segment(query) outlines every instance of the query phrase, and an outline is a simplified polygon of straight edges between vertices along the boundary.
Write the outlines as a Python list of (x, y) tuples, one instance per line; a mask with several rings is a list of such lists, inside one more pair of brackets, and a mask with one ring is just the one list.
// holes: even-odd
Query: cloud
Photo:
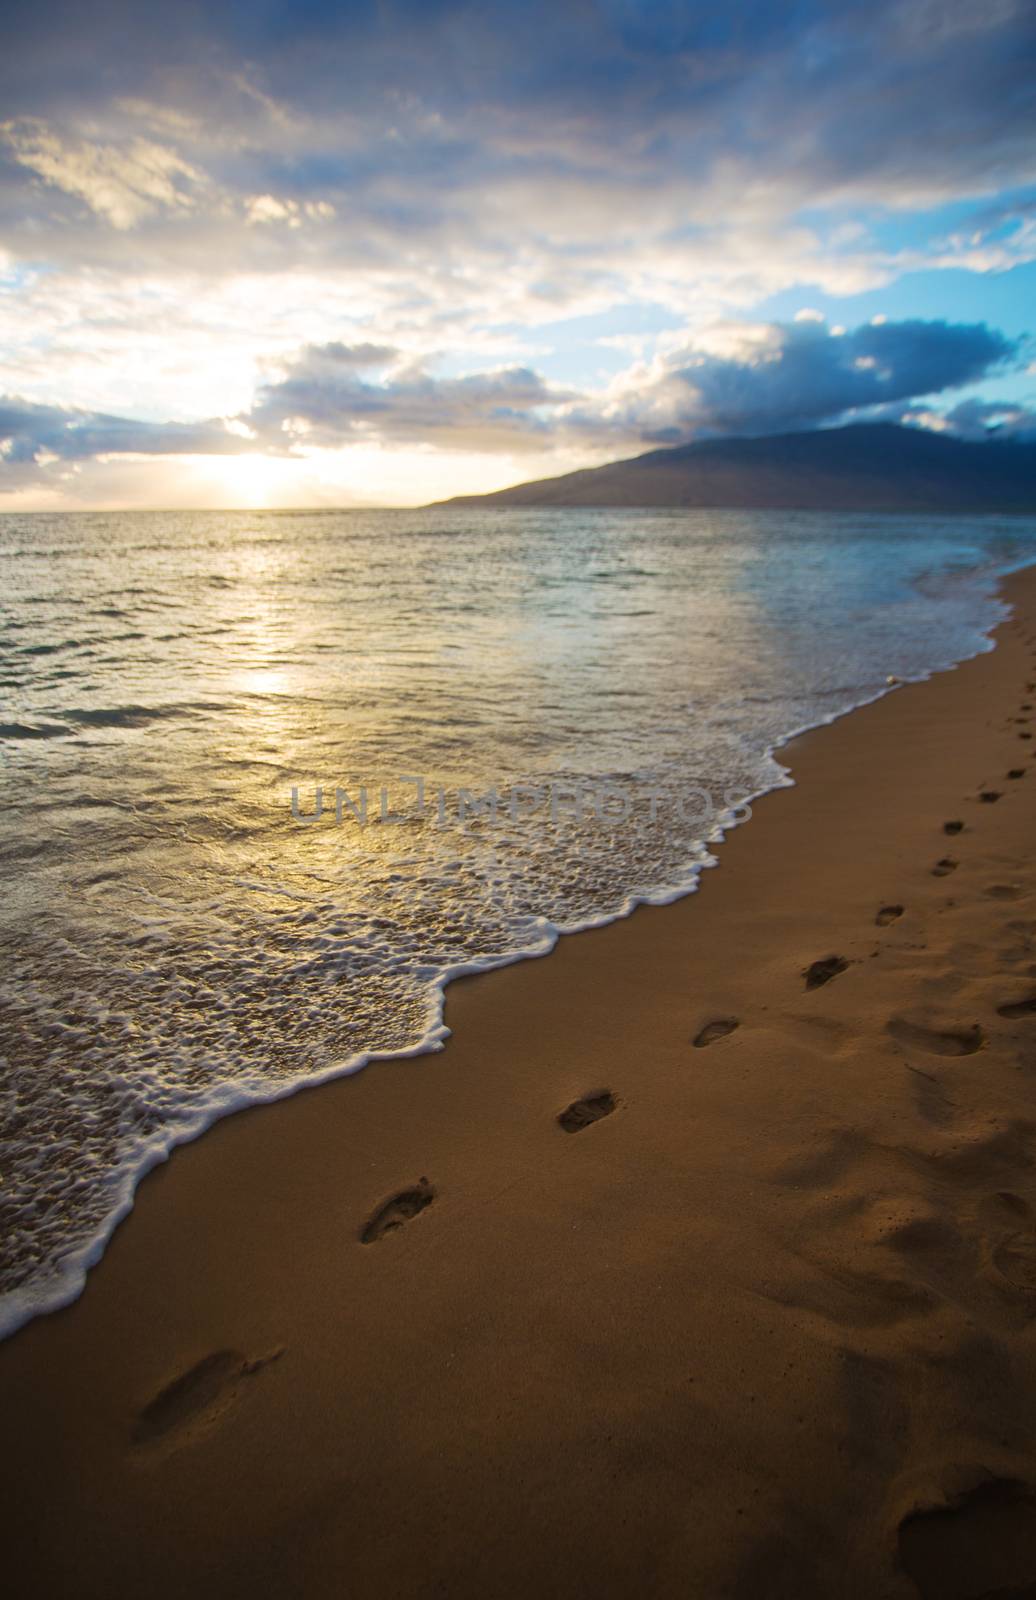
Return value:
[(650, 363), (637, 361), (604, 391), (583, 394), (551, 383), (527, 366), (505, 366), (461, 376), (442, 376), (397, 347), (368, 343), (307, 345), (260, 385), (251, 406), (235, 417), (160, 423), (9, 399), (0, 400), (0, 486), (22, 486), (33, 467), (52, 477), (55, 466), (126, 455), (183, 456), (262, 454), (269, 458), (376, 447), (517, 455), (582, 450), (587, 457), (629, 454), (646, 444), (674, 444), (709, 435), (769, 433), (829, 425), (862, 414), (886, 415), (975, 437), (995, 425), (1005, 432), (1025, 432), (1033, 415), (1023, 407), (968, 402), (941, 416), (919, 402), (986, 377), (1019, 357), (1019, 345), (983, 324), (878, 320), (843, 333), (812, 317), (787, 323), (720, 322), (676, 343)]
[[(575, 398), (571, 392), (549, 386), (541, 376), (526, 367), (508, 367), (461, 377), (437, 377), (392, 349), (369, 345), (351, 346), (334, 343), (304, 349), (279, 381), (265, 384), (244, 421), (270, 442), (303, 441), (309, 446), (335, 447), (364, 438), (469, 450), (545, 446), (551, 430), (547, 416)], [(374, 371), (391, 368), (376, 378)]]
[(201, 174), (173, 150), (138, 136), (121, 146), (62, 137), (34, 118), (0, 124), (0, 135), (6, 142), (16, 162), (55, 188), (86, 203), (90, 210), (117, 230), (128, 230), (157, 211), (191, 207), (195, 200), (188, 186), (202, 182)]
[[(517, 18), (511, 0), (386, 0), (381, 4), (166, 8), (163, 14), (120, 0), (96, 8), (43, 0), (20, 20), (18, 43), (0, 72), (12, 163), (0, 188), (0, 221), (27, 254), (43, 243), (55, 259), (111, 260), (112, 231), (140, 230), (139, 257), (155, 266), (206, 247), (212, 272), (293, 258), (300, 248), (333, 271), (377, 263), (386, 273), (420, 264), (481, 276), (563, 283), (570, 299), (607, 281), (615, 294), (642, 278), (673, 294), (691, 271), (735, 287), (807, 280), (833, 287), (836, 273), (881, 273), (880, 250), (846, 208), (930, 205), (1036, 180), (1036, 156), (1025, 111), (1033, 93), (1026, 7), (1006, 0), (981, 8), (955, 0), (805, 0), (791, 9), (745, 0), (717, 9), (685, 0), (581, 0), (577, 5), (528, 0)], [(89, 204), (90, 216), (54, 204), (60, 193)], [(86, 54), (105, 63), (104, 81), (80, 69)], [(671, 267), (653, 273), (657, 254)], [(809, 224), (792, 222), (808, 206)]]
[[(528, 367), (511, 367), (460, 378), (438, 378), (386, 348), (332, 344), (304, 349), (281, 380), (264, 387), (244, 420), (260, 435), (275, 441), (279, 434), (325, 447), (339, 446), (358, 436), (478, 450), (522, 446), (543, 449), (552, 441), (577, 439), (613, 449), (627, 443), (679, 443), (704, 434), (748, 434), (811, 428), (897, 402), (956, 389), (993, 373), (1018, 355), (1019, 345), (985, 324), (877, 320), (845, 333), (812, 316), (789, 324), (720, 322), (648, 363), (636, 362), (602, 394), (586, 396), (551, 385)], [(370, 371), (396, 363), (396, 371), (374, 377)]]
[(191, 423), (141, 421), (100, 413), (36, 404), (11, 396), (0, 396), (0, 483), (6, 470), (31, 463), (76, 462), (114, 455), (139, 454), (153, 455), (234, 454), (246, 448), (239, 433), (233, 432), (220, 420)]
[(293, 200), (279, 200), (274, 196), (268, 194), (248, 197), (245, 202), (246, 221), (251, 224), (283, 223), (292, 228), (297, 228), (303, 225), (304, 220), (328, 220), (335, 215), (335, 208), (326, 201), (308, 201), (301, 205)]
[(603, 426), (655, 443), (678, 443), (702, 434), (751, 434), (809, 428), (843, 419), (851, 414), (909, 398), (938, 394), (977, 381), (1018, 355), (1018, 345), (984, 324), (952, 324), (941, 321), (870, 322), (850, 332), (838, 331), (812, 316), (786, 324), (720, 323), (697, 334), (693, 342), (671, 350), (649, 365), (638, 365), (617, 380), (604, 404), (572, 417), (569, 424), (597, 432)]
[(1036, 443), (1036, 407), (1021, 403), (984, 401), (971, 397), (944, 413), (916, 412), (906, 408), (897, 419), (935, 428), (939, 432), (949, 432), (966, 439), (978, 441), (996, 437)]
[(50, 478), (70, 464), (130, 455), (184, 457), (256, 454), (282, 456), (368, 445), (419, 445), (464, 452), (520, 451), (551, 447), (549, 416), (575, 397), (549, 385), (537, 374), (525, 368), (503, 368), (462, 377), (436, 377), (394, 349), (367, 344), (349, 347), (334, 343), (303, 349), (280, 377), (261, 386), (252, 407), (237, 417), (207, 419), (192, 423), (142, 421), (95, 411), (43, 405), (12, 396), (0, 396), (0, 489), (21, 488), (37, 473)]

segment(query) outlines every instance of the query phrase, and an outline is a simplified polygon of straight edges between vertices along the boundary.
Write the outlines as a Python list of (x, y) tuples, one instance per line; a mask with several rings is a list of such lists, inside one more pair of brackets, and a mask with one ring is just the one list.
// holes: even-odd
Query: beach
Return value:
[(720, 847), (696, 894), (561, 941), (551, 955), (455, 982), (447, 991), (448, 1046), (439, 1054), (387, 1063), (224, 1120), (149, 1175), (79, 1301), (0, 1345), (4, 1534), (12, 1596), (106, 1596), (638, 1596), (964, 1600), (1036, 1592), (1036, 970), (1031, 735), (1036, 728), (1036, 570), (1004, 582), (1015, 614), (996, 631), (997, 648), (796, 739), (781, 752), (796, 785), (767, 795)]

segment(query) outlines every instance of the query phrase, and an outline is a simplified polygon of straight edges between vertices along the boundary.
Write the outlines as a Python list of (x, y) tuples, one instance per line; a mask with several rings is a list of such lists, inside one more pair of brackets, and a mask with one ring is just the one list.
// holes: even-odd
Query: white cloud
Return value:
[(91, 142), (84, 138), (66, 139), (39, 120), (0, 123), (0, 130), (16, 161), (52, 186), (86, 202), (92, 212), (120, 230), (128, 230), (157, 211), (190, 208), (196, 199), (189, 186), (203, 182), (202, 175), (172, 149), (143, 138), (134, 138), (121, 146)]
[(317, 221), (328, 221), (335, 216), (335, 207), (325, 200), (300, 203), (292, 199), (279, 199), (272, 195), (264, 194), (249, 197), (245, 202), (245, 213), (248, 224), (284, 223), (293, 228), (301, 227), (304, 220)]

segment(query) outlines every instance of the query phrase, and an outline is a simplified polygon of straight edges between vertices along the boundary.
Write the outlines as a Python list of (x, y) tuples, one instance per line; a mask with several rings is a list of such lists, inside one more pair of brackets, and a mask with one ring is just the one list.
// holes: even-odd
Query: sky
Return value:
[(0, 80), (0, 509), (409, 505), (568, 471), (699, 438), (811, 429), (880, 418), (962, 435), (1036, 437), (1036, 8), (1031, 0), (772, 1), (624, 0), (364, 0), (235, 0), (167, 5), (7, 0)]

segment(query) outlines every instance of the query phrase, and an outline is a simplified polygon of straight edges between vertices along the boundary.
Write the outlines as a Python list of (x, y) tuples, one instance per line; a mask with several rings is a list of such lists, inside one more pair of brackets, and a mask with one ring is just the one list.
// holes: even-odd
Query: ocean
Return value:
[(787, 737), (981, 651), (1004, 612), (996, 579), (1036, 558), (1036, 520), (744, 512), (441, 510), (400, 512), (35, 514), (0, 516), (0, 846), (5, 882), (0, 929), (0, 1336), (76, 1296), (145, 1170), (228, 1111), (391, 1056), (443, 1047), (442, 992), (450, 976), (548, 952), (559, 936), (692, 891), (722, 831), (749, 819), (752, 799), (789, 780), (778, 753)]

